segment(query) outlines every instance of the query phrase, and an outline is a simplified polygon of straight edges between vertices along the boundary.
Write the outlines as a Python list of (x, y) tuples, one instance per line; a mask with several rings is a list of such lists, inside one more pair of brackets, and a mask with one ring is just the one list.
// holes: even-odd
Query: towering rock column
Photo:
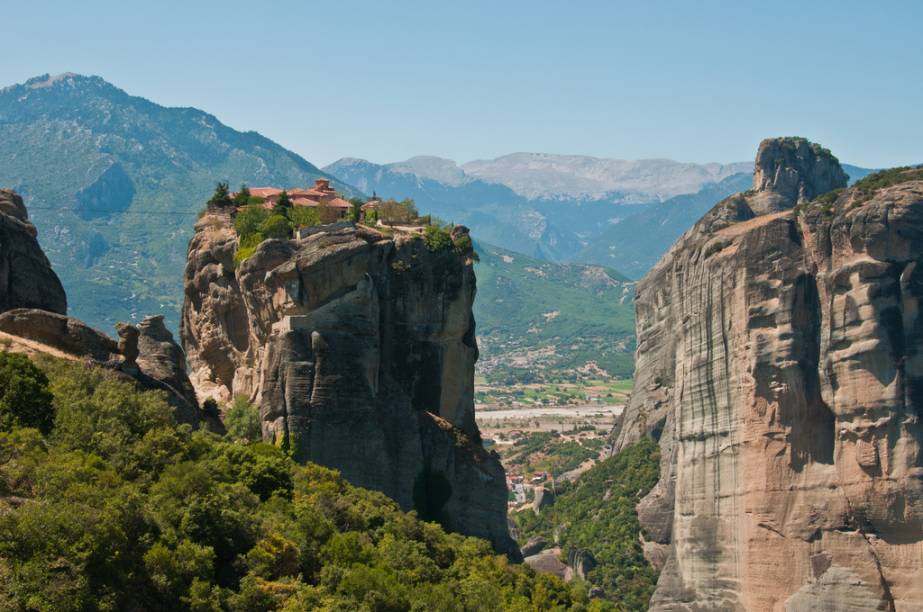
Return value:
[(666, 559), (651, 606), (656, 610), (923, 610), (923, 339), (923, 173), (907, 172), (879, 190), (846, 188), (846, 176), (829, 151), (799, 138), (764, 140), (758, 152), (753, 191), (722, 200), (673, 246), (637, 287), (637, 376), (629, 405), (616, 436), (615, 452), (646, 434), (659, 439), (662, 451), (661, 480), (638, 507), (651, 559)]

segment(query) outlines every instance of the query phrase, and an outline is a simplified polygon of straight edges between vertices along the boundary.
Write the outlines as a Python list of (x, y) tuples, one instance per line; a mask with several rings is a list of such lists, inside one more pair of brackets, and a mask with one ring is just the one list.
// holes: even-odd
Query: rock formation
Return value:
[(163, 324), (163, 316), (148, 317), (138, 327), (121, 323), (116, 327), (120, 340), (116, 342), (105, 334), (66, 314), (66, 296), (59, 280), (37, 242), (35, 228), (28, 220), (26, 209), (20, 196), (12, 191), (0, 189), (0, 340), (4, 345), (3, 349), (30, 354), (45, 354), (64, 359), (77, 360), (112, 369), (133, 380), (144, 389), (165, 391), (168, 400), (176, 409), (176, 416), (179, 421), (198, 425), (199, 417), (195, 392), (185, 372), (185, 360), (182, 351)]
[[(260, 407), (264, 439), (290, 448), (296, 458), (335, 468), (354, 484), (383, 491), (406, 509), (416, 508), (425, 518), (440, 520), (448, 529), (489, 539), (498, 551), (520, 557), (506, 524), (506, 491), (504, 471), (495, 455), (482, 449), (473, 408), (473, 370), (478, 354), (471, 308), (475, 292), (470, 246), (432, 252), (420, 236), (401, 232), (391, 235), (347, 223), (321, 227), (295, 240), (266, 240), (236, 268), (233, 260), (239, 242), (229, 216), (212, 210), (199, 221), (189, 247), (181, 335), (198, 395), (224, 401), (243, 394)], [(455, 244), (470, 245), (465, 228), (455, 228)]]
[(635, 387), (615, 440), (615, 452), (646, 434), (659, 439), (662, 451), (661, 481), (638, 506), (648, 557), (666, 559), (651, 606), (656, 610), (920, 610), (923, 601), (923, 307), (923, 171), (892, 172), (891, 179), (844, 189), (847, 180), (830, 153), (803, 139), (766, 140), (759, 148), (753, 191), (722, 200), (674, 245), (637, 288), (637, 347)]
[(13, 191), (0, 188), (0, 312), (16, 308), (37, 308), (60, 314), (66, 314), (67, 304), (63, 287), (38, 243), (36, 227), (30, 222), (21, 197)]

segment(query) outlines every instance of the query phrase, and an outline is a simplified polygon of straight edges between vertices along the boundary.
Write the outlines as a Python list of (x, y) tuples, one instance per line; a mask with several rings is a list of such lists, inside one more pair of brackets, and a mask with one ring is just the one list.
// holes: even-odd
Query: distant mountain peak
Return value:
[(585, 198), (598, 199), (614, 193), (636, 196), (643, 200), (662, 200), (682, 194), (698, 192), (705, 184), (718, 182), (734, 174), (752, 171), (752, 162), (724, 164), (712, 163), (702, 164), (683, 162), (667, 159), (645, 159), (633, 160), (611, 159), (580, 155), (519, 152), (488, 160), (475, 160), (462, 165), (461, 169), (470, 177), (506, 185), (521, 195), (531, 199)]
[(437, 181), (450, 186), (460, 186), (471, 180), (459, 166), (452, 160), (435, 156), (416, 156), (407, 160), (387, 165), (392, 171), (405, 174), (412, 174), (422, 178), (426, 178)]

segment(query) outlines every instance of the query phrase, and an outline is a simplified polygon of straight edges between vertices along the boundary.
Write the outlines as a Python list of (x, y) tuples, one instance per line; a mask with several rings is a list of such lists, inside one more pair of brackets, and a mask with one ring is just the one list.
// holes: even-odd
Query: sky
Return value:
[(3, 2), (4, 27), (0, 40), (0, 87), (46, 73), (73, 72), (98, 75), (130, 93), (167, 106), (195, 106), (237, 129), (257, 131), (322, 166), (348, 155), (382, 163), (433, 154), (462, 162), (522, 151), (589, 155), (624, 159), (665, 158), (696, 162), (751, 160), (762, 137), (802, 135), (829, 147), (842, 161), (872, 168), (923, 162), (923, 35), (923, 2), (652, 1), (352, 1), (302, 2), (265, 1), (51, 2)]

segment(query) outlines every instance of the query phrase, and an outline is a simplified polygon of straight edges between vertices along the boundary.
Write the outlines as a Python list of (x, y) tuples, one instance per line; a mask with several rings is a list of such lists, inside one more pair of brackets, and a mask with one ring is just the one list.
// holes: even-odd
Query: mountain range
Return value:
[[(445, 220), (468, 225), (479, 240), (548, 261), (596, 264), (613, 268), (633, 279), (640, 279), (676, 239), (718, 200), (751, 186), (753, 162), (695, 164), (659, 159), (629, 161), (585, 156), (517, 153), (490, 160), (478, 160), (459, 165), (452, 160), (429, 156), (414, 157), (402, 162), (376, 164), (362, 159), (344, 158), (322, 169), (365, 192), (385, 197), (412, 197), (420, 208)], [(852, 181), (867, 175), (872, 170), (844, 165)]]
[[(65, 74), (53, 77), (46, 75), (0, 90), (0, 184), (22, 193), (39, 232), (40, 241), (67, 289), (74, 315), (107, 330), (118, 320), (135, 321), (152, 312), (164, 312), (170, 325), (175, 328), (182, 296), (181, 275), (186, 247), (198, 211), (202, 209), (218, 180), (256, 184), (306, 185), (325, 174), (306, 160), (257, 133), (233, 130), (208, 113), (192, 108), (167, 108), (131, 95), (98, 77)], [(336, 188), (352, 195), (357, 192), (337, 181)]]
[[(182, 294), (184, 255), (194, 221), (218, 180), (255, 185), (306, 185), (326, 175), (343, 194), (415, 198), (420, 211), (469, 226), (484, 258), (477, 268), (481, 288), (474, 312), (485, 344), (484, 361), (515, 369), (520, 356), (553, 344), (563, 348), (545, 365), (556, 368), (578, 367), (596, 350), (574, 338), (605, 338), (619, 349), (596, 355), (606, 369), (623, 374), (630, 371), (632, 303), (623, 294), (713, 202), (749, 186), (752, 163), (692, 164), (663, 160), (618, 161), (579, 156), (520, 153), (462, 164), (438, 157), (415, 157), (403, 162), (381, 165), (355, 158), (343, 159), (322, 169), (257, 133), (234, 130), (206, 112), (192, 108), (167, 108), (127, 93), (99, 77), (70, 74), (45, 75), (0, 90), (0, 184), (23, 194), (43, 246), (68, 292), (72, 313), (95, 327), (108, 330), (118, 321), (137, 321), (150, 313), (164, 313), (168, 327), (176, 329)], [(559, 320), (547, 319), (551, 296), (568, 296)], [(619, 313), (598, 317), (600, 298)], [(846, 166), (856, 176), (865, 171)]]

